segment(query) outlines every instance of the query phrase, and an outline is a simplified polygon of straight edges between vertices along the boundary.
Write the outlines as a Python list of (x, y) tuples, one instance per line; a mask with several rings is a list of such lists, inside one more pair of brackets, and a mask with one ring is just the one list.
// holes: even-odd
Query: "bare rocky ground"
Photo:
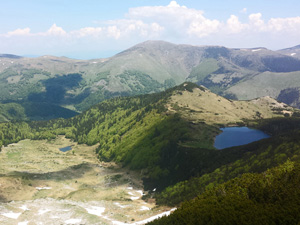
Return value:
[[(145, 202), (141, 198), (144, 193), (142, 183), (138, 174), (124, 169), (113, 163), (104, 163), (97, 160), (95, 153), (96, 146), (80, 145), (60, 136), (56, 139), (51, 141), (43, 140), (36, 141), (30, 140), (24, 140), (3, 148), (0, 154), (0, 224), (19, 225), (50, 224), (143, 224), (162, 213), (167, 214), (169, 209), (156, 206), (154, 201)], [(71, 146), (72, 150), (62, 153), (59, 148)]]

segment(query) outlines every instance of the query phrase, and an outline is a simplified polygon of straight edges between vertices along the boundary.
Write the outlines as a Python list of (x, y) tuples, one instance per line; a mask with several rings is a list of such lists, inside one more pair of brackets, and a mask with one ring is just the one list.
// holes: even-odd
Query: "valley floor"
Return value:
[[(98, 162), (95, 153), (96, 146), (80, 145), (60, 136), (56, 139), (51, 141), (43, 140), (24, 140), (3, 148), (0, 154), (0, 224), (9, 224), (27, 225), (36, 224), (133, 224), (143, 224), (156, 215), (169, 213), (166, 208), (156, 207), (154, 201), (145, 202), (141, 198), (143, 194), (142, 183), (137, 174), (119, 167), (115, 164)], [(59, 148), (71, 146), (72, 150), (62, 153)]]

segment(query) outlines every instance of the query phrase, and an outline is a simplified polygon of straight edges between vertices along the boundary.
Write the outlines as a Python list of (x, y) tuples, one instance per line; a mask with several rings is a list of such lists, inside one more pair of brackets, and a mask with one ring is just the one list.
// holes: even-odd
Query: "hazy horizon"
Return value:
[[(81, 55), (79, 52), (78, 55), (69, 56), (61, 55), (52, 55), (48, 54), (40, 55), (34, 55), (28, 54), (18, 55), (5, 52), (0, 52), (0, 54), (9, 54), (18, 56), (22, 57), (31, 58), (36, 58), (48, 55), (50, 56), (59, 57), (66, 57), (71, 59), (82, 60), (90, 60), (102, 58), (108, 58), (112, 57), (117, 54), (127, 49), (120, 49), (119, 51), (111, 52), (105, 52), (104, 55), (102, 51), (102, 53), (103, 57), (97, 57), (97, 53), (94, 57), (90, 55), (86, 56), (81, 56)], [(263, 46), (255, 46), (257, 47), (252, 47), (255, 48), (266, 48)], [(274, 51), (281, 50), (283, 49), (268, 49)], [(190, 45), (186, 43), (180, 43), (178, 44), (188, 45)], [(155, 41), (164, 41), (162, 40), (152, 40)], [(296, 47), (294, 46), (289, 46), (288, 48), (292, 47)], [(208, 45), (211, 46), (216, 46), (214, 45)], [(202, 45), (197, 45), (200, 46), (204, 46)], [(128, 48), (132, 47), (134, 46), (131, 46)], [(224, 46), (222, 47), (226, 47), (228, 46)], [(141, 44), (139, 43), (138, 43), (136, 44)], [(176, 44), (174, 43), (173, 43), (171, 44)], [(195, 45), (193, 46), (198, 46), (196, 45)], [(244, 48), (242, 47), (241, 47), (239, 48)], [(169, 43), (171, 43), (170, 41)], [(233, 46), (232, 48), (234, 48)], [(245, 49), (247, 49), (246, 47)], [(250, 47), (249, 49), (251, 49)]]

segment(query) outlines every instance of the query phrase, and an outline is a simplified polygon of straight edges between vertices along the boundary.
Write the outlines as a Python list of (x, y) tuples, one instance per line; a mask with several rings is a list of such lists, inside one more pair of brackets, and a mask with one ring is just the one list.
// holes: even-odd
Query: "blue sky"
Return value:
[(228, 47), (248, 48), (255, 47), (266, 47), (274, 50), (289, 47), (300, 44), (300, 2), (295, 0), (246, 0), (209, 1), (181, 0), (174, 1), (140, 0), (112, 0), (108, 1), (94, 0), (16, 0), (6, 1), (2, 0), (0, 4), (0, 53), (8, 53), (22, 55), (54, 55), (85, 59), (107, 57), (111, 56), (138, 43), (148, 40), (163, 40), (179, 44), (206, 45), (220, 45)]

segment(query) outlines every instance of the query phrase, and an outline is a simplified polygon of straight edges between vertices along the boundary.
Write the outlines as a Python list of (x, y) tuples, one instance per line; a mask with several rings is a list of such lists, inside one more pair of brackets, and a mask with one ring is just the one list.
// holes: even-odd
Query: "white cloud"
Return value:
[(8, 32), (5, 34), (0, 36), (12, 37), (10, 36), (66, 36), (67, 34), (67, 32), (62, 29), (64, 28), (59, 27), (55, 24), (53, 24), (46, 32), (34, 33), (29, 32), (31, 31), (30, 28), (26, 28), (22, 29), (20, 28), (13, 31)]
[(216, 20), (198, 19), (200, 20), (191, 22), (190, 27), (189, 25), (188, 33), (190, 36), (194, 36), (194, 35), (200, 38), (203, 37), (208, 36), (213, 33), (217, 32), (221, 25), (222, 24), (218, 21)]
[(13, 31), (7, 33), (6, 35), (7, 37), (16, 36), (26, 36), (30, 35), (30, 28), (26, 28), (22, 29), (17, 29)]
[(143, 18), (146, 19), (148, 18), (152, 20), (161, 20), (168, 19), (169, 16), (172, 16), (172, 18), (175, 16), (179, 18), (188, 17), (185, 19), (190, 19), (191, 16), (195, 16), (195, 13), (200, 12), (202, 15), (202, 11), (200, 11), (192, 9), (188, 9), (188, 8), (184, 6), (180, 6), (176, 1), (171, 1), (169, 5), (165, 6), (147, 6), (132, 8), (130, 8), (128, 14), (125, 16), (128, 18), (135, 19), (139, 19)]
[(171, 1), (167, 7), (180, 7), (180, 5), (175, 1)]
[(247, 26), (246, 25), (241, 23), (238, 18), (237, 16), (233, 15), (231, 15), (229, 19), (227, 21), (227, 29), (228, 33), (237, 33), (241, 32), (245, 29), (246, 29)]
[(127, 38), (131, 38), (132, 36), (137, 37), (146, 37), (151, 38), (158, 37), (160, 33), (164, 30), (164, 27), (163, 27), (157, 23), (153, 22), (151, 23), (146, 23), (141, 20), (127, 19), (124, 19), (120, 20), (116, 20), (108, 21), (104, 23), (102, 21), (102, 29), (103, 37), (108, 37), (116, 39)]
[(77, 37), (81, 38), (89, 36), (92, 37), (100, 37), (103, 33), (103, 29), (100, 27), (84, 27), (86, 28), (82, 28), (79, 30), (71, 32), (71, 35), (75, 35)]
[(244, 9), (240, 10), (240, 13), (246, 14), (247, 12), (247, 8), (242, 8)]
[(63, 36), (67, 35), (67, 32), (62, 29), (64, 28), (60, 27), (59, 27), (55, 24), (54, 23), (46, 33), (44, 33), (44, 35), (59, 36)]
[(254, 30), (263, 31), (266, 29), (264, 21), (260, 18), (262, 18), (262, 14), (260, 13), (255, 13), (257, 14), (253, 14), (249, 15), (249, 23), (250, 27)]
[(213, 33), (217, 31), (220, 25), (220, 21), (215, 20), (211, 20), (204, 17), (203, 11), (194, 9), (187, 8), (186, 6), (181, 6), (175, 1), (171, 1), (169, 5), (165, 6), (148, 6), (133, 8), (129, 9), (129, 12), (126, 17), (133, 20), (141, 20), (146, 23), (154, 23), (160, 26), (160, 30), (163, 37), (172, 37), (176, 39), (180, 39), (188, 36), (203, 37)]
[(120, 28), (119, 30), (117, 26), (109, 26), (108, 28), (107, 26), (107, 31), (108, 37), (113, 37), (111, 38), (119, 39), (121, 35), (121, 33)]
[[(295, 32), (299, 33), (300, 27), (300, 17), (288, 18), (273, 18), (267, 21), (263, 20), (262, 13), (250, 14), (247, 23), (242, 23), (236, 15), (231, 15), (225, 22), (219, 20), (206, 18), (203, 11), (189, 8), (182, 6), (175, 1), (171, 1), (167, 6), (147, 6), (130, 8), (124, 19), (106, 21), (102, 21), (97, 27), (85, 27), (75, 30), (67, 32), (61, 27), (54, 24), (45, 32), (35, 33), (31, 33), (30, 28), (18, 29), (7, 33), (1, 36), (11, 37), (14, 36), (56, 36), (68, 38), (84, 38), (113, 39), (118, 40), (127, 39), (134, 36), (135, 38), (139, 37), (144, 39), (159, 38), (167, 38), (171, 37), (183, 42), (191, 38), (202, 38), (214, 35), (238, 35), (243, 33), (252, 32), (252, 34), (256, 32)], [(248, 8), (245, 8), (240, 11), (246, 13)]]
[(268, 21), (268, 29), (273, 32), (283, 32), (281, 31), (290, 32), (295, 32), (299, 34), (300, 30), (300, 17), (295, 17), (291, 18), (273, 18)]
[[(237, 15), (230, 15), (228, 19), (224, 21), (212, 18), (208, 18), (203, 11), (196, 9), (189, 8), (179, 4), (175, 1), (170, 1), (170, 3), (164, 6), (147, 6), (130, 8), (124, 18), (116, 20), (103, 21), (99, 22), (95, 27), (88, 26), (69, 31), (55, 24), (43, 32), (32, 33), (31, 28), (22, 28), (0, 35), (0, 47), (11, 46), (17, 46), (24, 42), (33, 49), (35, 45), (37, 49), (46, 48), (45, 44), (50, 48), (54, 46), (72, 46), (72, 48), (82, 48), (95, 50), (95, 46), (99, 46), (99, 51), (120, 45), (124, 48), (136, 43), (151, 39), (160, 39), (173, 42), (182, 43), (224, 45), (229, 47), (233, 47), (238, 44), (242, 47), (249, 47), (262, 46), (271, 47), (284, 43), (288, 46), (293, 44), (287, 44), (290, 42), (296, 43), (300, 34), (300, 17), (280, 18), (273, 18), (266, 20), (261, 13), (250, 14), (247, 21), (241, 21)], [(248, 9), (246, 7), (239, 12), (246, 14)], [(272, 40), (272, 46), (269, 40)]]
[(156, 33), (158, 33), (164, 30), (164, 27), (161, 26), (157, 23), (152, 23), (151, 26), (152, 31)]

